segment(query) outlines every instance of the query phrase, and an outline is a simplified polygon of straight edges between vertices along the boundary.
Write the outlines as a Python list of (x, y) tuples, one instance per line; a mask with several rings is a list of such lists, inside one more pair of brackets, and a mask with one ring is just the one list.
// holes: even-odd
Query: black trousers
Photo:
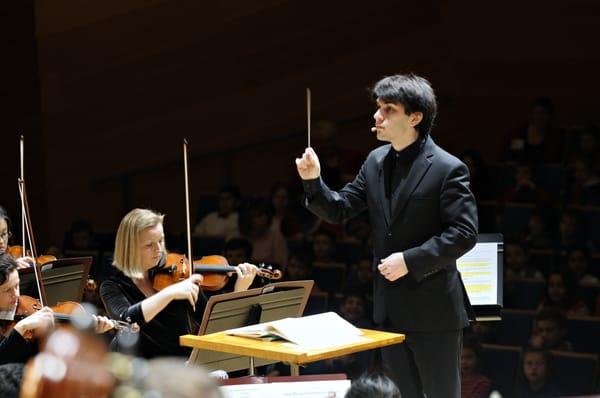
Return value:
[(383, 370), (397, 385), (401, 392), (402, 398), (460, 398), (461, 394), (460, 377), (460, 361), (462, 346), (462, 330), (453, 330), (449, 331), (407, 332), (397, 331), (405, 334), (406, 338), (403, 343), (381, 348)]

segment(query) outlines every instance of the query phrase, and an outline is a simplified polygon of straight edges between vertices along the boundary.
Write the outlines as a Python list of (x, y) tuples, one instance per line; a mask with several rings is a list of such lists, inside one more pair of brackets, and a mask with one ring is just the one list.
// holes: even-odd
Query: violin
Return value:
[[(19, 296), (16, 312), (12, 321), (5, 327), (4, 334), (8, 334), (18, 322), (43, 308), (41, 302), (36, 298), (25, 295)], [(79, 311), (85, 313), (84, 307), (79, 303), (72, 301), (58, 302), (55, 306), (50, 307), (53, 311), (53, 316), (56, 321), (62, 323), (72, 322), (73, 314)], [(116, 330), (125, 329), (129, 329), (131, 325), (123, 321), (110, 320), (114, 329)], [(23, 337), (27, 340), (30, 340), (34, 338), (32, 331), (27, 331)]]
[[(18, 245), (14, 245), (9, 247), (8, 247), (6, 252), (16, 259), (19, 258), (24, 257), (24, 251), (22, 246)], [(56, 256), (44, 254), (34, 258), (36, 264), (43, 265), (52, 261), (56, 261), (57, 260)]]
[[(203, 290), (210, 291), (216, 291), (225, 287), (229, 279), (229, 273), (235, 273), (237, 267), (229, 265), (227, 261), (223, 256), (215, 255), (204, 256), (199, 260), (193, 261), (193, 273), (200, 273), (204, 276), (200, 286)], [(173, 253), (169, 253), (166, 257), (165, 265), (157, 270), (153, 280), (153, 288), (158, 291), (189, 277), (191, 268), (185, 255)], [(276, 280), (281, 278), (282, 274), (280, 270), (273, 270), (271, 267), (260, 264), (257, 271), (257, 275), (263, 278), (271, 280)]]

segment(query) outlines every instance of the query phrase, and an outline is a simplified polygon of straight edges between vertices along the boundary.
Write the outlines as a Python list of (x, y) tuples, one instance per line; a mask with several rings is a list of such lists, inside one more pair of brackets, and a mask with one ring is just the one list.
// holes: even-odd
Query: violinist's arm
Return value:
[(151, 320), (167, 306), (172, 300), (187, 300), (192, 306), (195, 312), (195, 306), (198, 299), (199, 291), (200, 291), (199, 286), (202, 280), (202, 276), (198, 274), (194, 274), (189, 279), (173, 284), (140, 302), (145, 323)]
[(181, 299), (186, 299), (194, 306), (198, 296), (199, 288), (197, 284), (202, 280), (201, 275), (192, 275), (192, 280), (187, 280), (176, 283), (156, 293), (140, 302), (130, 302), (126, 296), (122, 292), (123, 286), (117, 282), (110, 280), (105, 281), (100, 288), (100, 294), (107, 310), (111, 317), (131, 323), (137, 323), (140, 325), (149, 322), (167, 306), (172, 300)]
[(16, 259), (17, 265), (17, 269), (23, 269), (28, 268), (34, 265), (35, 265), (35, 261), (32, 257), (26, 256), (24, 256)]
[(0, 341), (0, 365), (8, 363), (25, 363), (28, 359), (34, 355), (32, 344), (23, 338), (22, 335), (13, 329), (7, 336)]
[(14, 328), (21, 336), (25, 336), (26, 332), (30, 331), (37, 332), (44, 332), (48, 330), (53, 324), (54, 318), (52, 309), (48, 307), (45, 307), (18, 322), (14, 327)]

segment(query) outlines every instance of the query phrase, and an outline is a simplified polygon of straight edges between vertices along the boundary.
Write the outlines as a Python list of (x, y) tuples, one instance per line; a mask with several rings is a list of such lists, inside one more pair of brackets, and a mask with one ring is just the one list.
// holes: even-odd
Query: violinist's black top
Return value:
[[(138, 344), (137, 355), (147, 358), (162, 356), (188, 356), (191, 349), (179, 346), (179, 336), (195, 332), (201, 320), (206, 304), (206, 297), (200, 293), (194, 314), (188, 300), (174, 300), (149, 322), (145, 322), (141, 307), (141, 303), (146, 297), (129, 277), (125, 276), (121, 271), (104, 281), (100, 287), (100, 294), (107, 311), (112, 318), (133, 323), (137, 323), (140, 327), (140, 339)], [(190, 325), (190, 319), (196, 323), (196, 327)]]
[(8, 363), (24, 363), (37, 354), (38, 350), (38, 345), (36, 341), (29, 341), (24, 339), (17, 331), (13, 330), (6, 336), (0, 336), (0, 365)]

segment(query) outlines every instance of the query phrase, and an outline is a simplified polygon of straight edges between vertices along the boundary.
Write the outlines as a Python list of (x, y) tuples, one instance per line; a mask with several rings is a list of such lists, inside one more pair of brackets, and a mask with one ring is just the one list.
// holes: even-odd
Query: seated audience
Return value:
[(475, 335), (465, 336), (463, 344), (461, 356), (461, 398), (488, 398), (491, 388), (491, 382), (489, 378), (479, 373), (479, 365), (482, 349)]
[(372, 297), (373, 291), (373, 274), (372, 267), (373, 259), (371, 254), (366, 254), (361, 256), (357, 265), (350, 272), (344, 286), (345, 286), (344, 290), (350, 292), (355, 292), (360, 294), (369, 298)]
[(552, 271), (548, 276), (546, 293), (542, 300), (538, 306), (538, 312), (547, 307), (555, 307), (562, 311), (568, 315), (589, 315), (589, 310), (585, 302), (577, 296), (576, 285), (572, 278), (566, 272)]
[(521, 279), (533, 279), (542, 281), (545, 279), (542, 273), (536, 268), (530, 265), (528, 261), (527, 249), (521, 244), (508, 241), (505, 246), (505, 256), (504, 260), (505, 270), (505, 282), (509, 282)]
[(241, 194), (238, 188), (233, 186), (225, 186), (219, 191), (218, 206), (217, 210), (206, 215), (195, 227), (193, 233), (194, 237), (217, 237), (224, 238), (228, 236), (233, 236), (238, 234), (238, 211), (241, 201)]
[[(240, 235), (251, 243), (253, 250), (252, 256), (255, 261), (267, 264), (275, 264), (280, 265), (284, 264), (288, 257), (288, 250), (287, 243), (282, 233), (271, 228), (272, 219), (273, 215), (271, 207), (265, 202), (260, 201), (252, 204), (241, 214), (239, 222)], [(232, 238), (241, 236), (229, 236)]]
[(552, 125), (552, 121), (554, 112), (554, 105), (550, 99), (544, 98), (537, 98), (532, 105), (528, 121), (514, 129), (512, 132), (505, 137), (504, 152), (504, 159), (508, 161), (528, 161), (536, 165), (546, 163), (558, 162), (562, 160), (563, 138), (563, 133)]
[(312, 240), (312, 249), (313, 263), (330, 264), (339, 262), (336, 256), (336, 241), (334, 235), (328, 231), (321, 229), (314, 233)]
[(345, 398), (401, 398), (401, 394), (398, 388), (392, 380), (383, 373), (377, 373), (373, 374), (365, 374), (353, 382), (352, 383), (350, 388), (346, 393)]
[(567, 267), (578, 286), (594, 286), (600, 284), (600, 281), (598, 277), (588, 272), (591, 261), (591, 256), (588, 249), (585, 247), (573, 248), (568, 254), (567, 252)]
[(572, 351), (572, 343), (566, 340), (567, 332), (567, 320), (564, 314), (557, 308), (547, 307), (537, 314), (534, 321), (533, 334), (530, 343), (534, 347), (550, 350), (568, 351)]
[(552, 370), (552, 358), (550, 352), (541, 348), (527, 347), (522, 354), (515, 394), (515, 398), (548, 398), (560, 396), (560, 391)]

